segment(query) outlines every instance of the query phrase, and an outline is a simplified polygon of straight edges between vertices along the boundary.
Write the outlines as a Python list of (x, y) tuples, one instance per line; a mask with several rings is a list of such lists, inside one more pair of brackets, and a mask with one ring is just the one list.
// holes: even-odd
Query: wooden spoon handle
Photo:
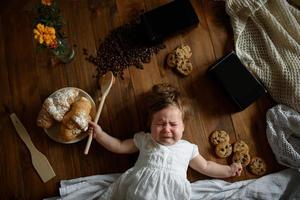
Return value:
[(100, 97), (99, 101), (100, 99), (100, 101), (98, 109), (94, 119), (93, 122), (97, 123), (100, 117), (104, 103), (104, 101), (106, 97), (102, 96), (104, 97)]
[[(100, 102), (97, 112), (93, 121), (93, 122), (97, 123), (100, 117), (101, 112), (103, 107), (106, 96), (103, 96), (100, 101)], [(89, 135), (88, 139), (84, 152), (85, 155), (87, 155), (89, 151), (91, 143), (92, 143), (93, 134), (91, 129), (88, 130)]]

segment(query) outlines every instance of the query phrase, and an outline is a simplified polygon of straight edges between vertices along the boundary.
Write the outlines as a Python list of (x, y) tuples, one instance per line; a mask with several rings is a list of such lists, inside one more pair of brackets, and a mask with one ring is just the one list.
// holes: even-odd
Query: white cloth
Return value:
[(300, 200), (300, 186), (299, 182), (300, 178), (300, 174), (297, 170), (289, 169), (285, 170), (256, 179), (242, 181), (231, 183), (216, 179), (212, 180), (203, 180), (195, 182), (191, 184), (192, 189), (192, 193), (191, 200), (199, 200), (203, 199), (208, 200), (222, 200), (226, 199), (231, 200), (255, 200), (253, 199), (262, 200)]
[(119, 174), (110, 174), (106, 175), (97, 175), (79, 178), (68, 180), (62, 180), (60, 183), (60, 190), (59, 188), (60, 197), (58, 198), (54, 198), (52, 199), (67, 200), (74, 200), (72, 199), (81, 200), (90, 200), (97, 199), (101, 196), (104, 196), (106, 192), (107, 194), (108, 188), (120, 175), (121, 174)]
[[(296, 200), (300, 199), (300, 186), (299, 182), (300, 178), (300, 174), (297, 170), (291, 169), (288, 169), (256, 179), (242, 181), (231, 183), (218, 179), (206, 180), (202, 180), (191, 183), (191, 200), (222, 200), (227, 199), (234, 200), (238, 199), (243, 200), (251, 200), (255, 199), (264, 200), (278, 200), (282, 199), (287, 200)], [(70, 180), (61, 181), (61, 185), (60, 192), (64, 191), (64, 196), (48, 198), (47, 200), (65, 200), (69, 199), (80, 200), (96, 200), (101, 199), (103, 195), (108, 188), (108, 186), (114, 183), (122, 175), (118, 174), (109, 174), (107, 175), (98, 175)], [(152, 200), (164, 200), (166, 199), (148, 198)], [(176, 200), (182, 200), (179, 198), (173, 198)]]
[(234, 34), (235, 48), (237, 54), (244, 65), (258, 77), (260, 78), (275, 101), (289, 106), (300, 112), (300, 34), (300, 11), (293, 7), (285, 0), (226, 0), (226, 11), (230, 16)]
[(296, 169), (300, 169), (300, 114), (296, 111), (284, 105), (278, 105), (268, 110), (266, 118), (267, 122), (267, 127), (266, 132), (268, 141), (277, 160), (281, 164)]

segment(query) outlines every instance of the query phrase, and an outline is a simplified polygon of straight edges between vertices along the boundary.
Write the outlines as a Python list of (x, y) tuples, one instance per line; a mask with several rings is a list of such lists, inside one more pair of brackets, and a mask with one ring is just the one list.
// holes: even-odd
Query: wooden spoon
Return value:
[[(113, 83), (114, 83), (115, 79), (112, 72), (110, 71), (104, 75), (100, 80), (99, 82), (101, 89), (102, 96), (99, 99), (100, 103), (96, 114), (94, 119), (93, 122), (98, 123), (99, 118), (104, 104), (104, 102), (111, 88)], [(92, 140), (93, 137), (92, 130), (89, 129), (89, 135), (87, 143), (85, 148), (84, 153), (86, 155), (88, 154), (89, 150)]]

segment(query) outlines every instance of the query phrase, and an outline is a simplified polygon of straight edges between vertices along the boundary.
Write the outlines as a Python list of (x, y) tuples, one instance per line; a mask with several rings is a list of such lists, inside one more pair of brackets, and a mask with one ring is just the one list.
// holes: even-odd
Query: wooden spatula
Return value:
[[(106, 97), (108, 94), (115, 80), (112, 72), (110, 71), (107, 73), (102, 77), (101, 78), (99, 84), (100, 84), (102, 96), (99, 99), (100, 101), (98, 109), (95, 117), (93, 121), (96, 123), (98, 122)], [(87, 155), (89, 151), (90, 146), (92, 141), (92, 132), (93, 131), (89, 130), (89, 135), (87, 143), (85, 149), (84, 154)]]
[(18, 134), (28, 148), (31, 154), (32, 162), (34, 167), (38, 173), (44, 183), (55, 177), (55, 174), (47, 158), (39, 151), (37, 149), (32, 142), (32, 141), (28, 133), (23, 125), (18, 118), (14, 112), (10, 116), (12, 122)]

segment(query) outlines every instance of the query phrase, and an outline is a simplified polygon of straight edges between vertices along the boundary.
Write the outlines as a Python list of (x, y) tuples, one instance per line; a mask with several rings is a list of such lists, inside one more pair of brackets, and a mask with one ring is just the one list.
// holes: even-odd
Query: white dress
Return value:
[(178, 141), (175, 145), (167, 146), (161, 145), (154, 141), (149, 133), (142, 133), (144, 132), (135, 134), (134, 138), (134, 142), (140, 151), (138, 159), (134, 166), (128, 170), (118, 178), (116, 182), (109, 186), (108, 190), (102, 195), (100, 199), (105, 199), (120, 200), (124, 199), (133, 200), (149, 199), (154, 200), (168, 200), (179, 199), (181, 200), (190, 199), (191, 193), (191, 188), (190, 183), (187, 179), (186, 175), (188, 166), (191, 159), (198, 155), (198, 147), (190, 142), (183, 140)]

